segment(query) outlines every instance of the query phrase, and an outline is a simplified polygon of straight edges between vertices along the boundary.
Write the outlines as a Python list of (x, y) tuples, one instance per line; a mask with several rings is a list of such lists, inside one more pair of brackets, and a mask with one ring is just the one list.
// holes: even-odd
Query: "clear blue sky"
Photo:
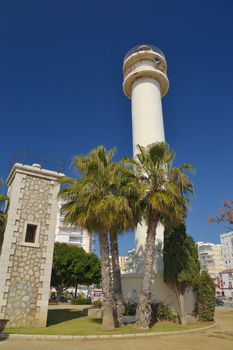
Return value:
[[(102, 143), (108, 148), (116, 146), (118, 150), (117, 158), (132, 154), (130, 101), (122, 93), (122, 63), (125, 53), (136, 44), (150, 43), (159, 47), (165, 54), (168, 64), (168, 74), (170, 81), (170, 90), (163, 100), (163, 104), (166, 140), (177, 153), (177, 164), (186, 161), (196, 166), (196, 174), (193, 179), (196, 191), (187, 220), (188, 230), (196, 240), (218, 242), (220, 233), (225, 230), (216, 224), (208, 225), (207, 218), (219, 208), (224, 198), (233, 198), (233, 163), (232, 159), (233, 103), (233, 23), (232, 19), (233, 5), (232, 0), (160, 1), (108, 1), (48, 0), (44, 1), (2, 0), (0, 4), (0, 34), (1, 38), (0, 57), (0, 129), (1, 133), (0, 176), (6, 178), (11, 157), (18, 148), (64, 158), (67, 163), (67, 174), (72, 174), (70, 166), (72, 155), (85, 152)], [(120, 253), (124, 254), (134, 246), (133, 235), (123, 235), (120, 241)]]

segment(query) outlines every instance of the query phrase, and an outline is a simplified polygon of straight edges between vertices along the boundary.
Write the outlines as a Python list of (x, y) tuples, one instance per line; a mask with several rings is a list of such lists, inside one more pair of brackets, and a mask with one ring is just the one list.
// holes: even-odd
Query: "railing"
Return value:
[(14, 155), (11, 160), (9, 170), (11, 169), (13, 165), (17, 162), (24, 164), (31, 165), (34, 163), (39, 163), (43, 168), (52, 170), (63, 173), (65, 169), (65, 162), (64, 160), (60, 158), (43, 155), (25, 150), (18, 150)]
[(150, 65), (143, 65), (136, 67), (134, 65), (129, 68), (125, 73), (125, 77), (130, 73), (134, 71), (136, 72), (142, 70), (151, 69), (155, 68), (155, 69), (160, 71), (166, 75), (167, 74), (166, 70), (162, 67), (161, 66), (160, 64), (152, 61), (150, 61)]

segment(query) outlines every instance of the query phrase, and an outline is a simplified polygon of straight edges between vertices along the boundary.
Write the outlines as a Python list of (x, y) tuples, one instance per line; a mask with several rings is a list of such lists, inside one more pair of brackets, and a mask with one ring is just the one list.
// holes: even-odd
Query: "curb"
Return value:
[(142, 333), (126, 334), (121, 334), (99, 335), (87, 335), (83, 336), (61, 335), (40, 335), (18, 334), (10, 334), (4, 333), (0, 334), (0, 341), (5, 339), (6, 340), (16, 339), (39, 340), (65, 340), (63, 341), (72, 340), (88, 340), (111, 339), (120, 339), (129, 338), (148, 337), (157, 336), (176, 335), (190, 333), (194, 333), (200, 331), (206, 330), (215, 327), (217, 324), (216, 320), (212, 325), (200, 328), (179, 331), (161, 332)]

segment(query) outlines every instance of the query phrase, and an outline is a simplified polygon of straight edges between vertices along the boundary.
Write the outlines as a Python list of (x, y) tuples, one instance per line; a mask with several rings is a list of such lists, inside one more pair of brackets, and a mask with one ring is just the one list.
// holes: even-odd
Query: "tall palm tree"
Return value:
[[(9, 200), (8, 196), (4, 195), (0, 193), (0, 252), (1, 254), (1, 249), (3, 241), (5, 228), (6, 227), (7, 219), (7, 214), (9, 202)], [(0, 187), (3, 185), (4, 181), (0, 178)]]
[(144, 212), (144, 217), (148, 225), (145, 248), (144, 261), (144, 269), (142, 287), (136, 314), (136, 323), (138, 328), (147, 328), (150, 326), (152, 311), (150, 303), (151, 293), (151, 281), (153, 274), (153, 262), (155, 250), (155, 244), (156, 230), (159, 222), (163, 223), (167, 227), (172, 226), (182, 220), (186, 212), (186, 208), (189, 204), (189, 200), (185, 194), (193, 194), (193, 186), (188, 176), (185, 172), (193, 169), (192, 166), (186, 163), (178, 167), (174, 167), (173, 163), (175, 155), (173, 151), (171, 151), (166, 143), (162, 142), (152, 144), (146, 147), (139, 146), (139, 153), (137, 156), (137, 174), (139, 179), (144, 187), (144, 195), (142, 200), (142, 204)]
[(107, 151), (102, 145), (93, 150), (86, 156), (76, 156), (74, 160), (74, 165), (78, 172), (78, 179), (73, 179), (64, 177), (61, 181), (65, 186), (60, 190), (60, 196), (67, 202), (62, 207), (62, 211), (65, 215), (65, 221), (76, 224), (86, 229), (90, 233), (97, 233), (99, 238), (101, 262), (102, 286), (104, 296), (103, 315), (103, 320), (102, 327), (109, 330), (114, 328), (113, 310), (114, 302), (112, 296), (109, 254), (110, 256), (109, 245), (109, 238), (108, 233), (111, 231), (118, 232), (117, 225), (117, 219), (123, 217), (128, 217), (132, 216), (132, 211), (128, 203), (128, 199), (119, 194), (119, 179), (120, 173), (119, 168), (119, 164), (113, 161), (114, 150)]
[(126, 205), (130, 208), (129, 212), (128, 210), (124, 213), (121, 212), (119, 216), (115, 218), (115, 222), (112, 226), (110, 230), (110, 243), (112, 260), (113, 288), (113, 295), (115, 303), (115, 312), (114, 314), (115, 318), (115, 322), (117, 326), (123, 326), (123, 316), (125, 309), (123, 299), (120, 265), (119, 264), (118, 235), (127, 230), (134, 229), (140, 221), (142, 212), (141, 211), (140, 203), (141, 187), (139, 182), (132, 167), (132, 160), (127, 158), (118, 163), (118, 168), (116, 174), (118, 180), (117, 185), (117, 193), (121, 196), (127, 200)]

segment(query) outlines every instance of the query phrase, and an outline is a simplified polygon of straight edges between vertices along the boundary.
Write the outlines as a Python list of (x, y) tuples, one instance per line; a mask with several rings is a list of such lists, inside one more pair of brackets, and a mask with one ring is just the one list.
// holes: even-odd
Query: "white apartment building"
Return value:
[[(126, 259), (128, 257), (123, 256), (119, 256), (118, 258), (121, 275), (123, 273), (125, 273), (125, 269)], [(112, 275), (113, 271), (112, 261), (112, 257), (110, 254), (109, 258), (110, 262), (110, 272)]]
[(224, 263), (222, 257), (221, 245), (219, 244), (215, 244), (207, 242), (197, 242), (196, 244), (198, 248), (198, 254), (200, 263), (201, 271), (207, 271), (213, 279), (217, 278), (219, 272), (220, 272), (225, 269)]
[(75, 245), (79, 247), (82, 247), (87, 253), (91, 253), (95, 251), (95, 243), (94, 236), (89, 234), (87, 231), (82, 229), (77, 226), (65, 223), (64, 222), (64, 216), (61, 215), (60, 210), (61, 206), (61, 202), (60, 200), (58, 206), (57, 217), (55, 235), (55, 242), (59, 242), (64, 243)]
[(119, 264), (121, 272), (121, 273), (125, 273), (126, 261), (127, 257), (125, 256), (119, 256)]
[(231, 232), (224, 233), (220, 235), (221, 246), (222, 250), (222, 255), (225, 267), (225, 269), (233, 269), (233, 231), (229, 231)]
[(125, 257), (125, 263), (124, 272), (127, 273), (134, 273), (135, 271), (135, 249), (131, 249), (133, 250), (128, 251), (128, 256)]
[(222, 293), (222, 297), (223, 296), (227, 298), (233, 298), (233, 269), (228, 269), (223, 271), (222, 270), (219, 274), (220, 278), (220, 289)]

